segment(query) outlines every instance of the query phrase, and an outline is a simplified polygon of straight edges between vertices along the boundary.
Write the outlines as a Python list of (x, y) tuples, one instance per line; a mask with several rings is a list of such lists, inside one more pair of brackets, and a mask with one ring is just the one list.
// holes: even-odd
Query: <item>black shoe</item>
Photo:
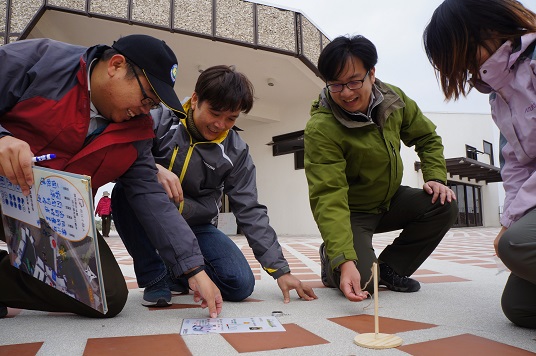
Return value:
[(324, 285), (325, 286), (331, 288), (336, 288), (337, 286), (333, 280), (333, 272), (331, 268), (329, 260), (325, 251), (325, 244), (323, 243), (320, 245), (319, 252), (321, 263), (321, 280)]
[(172, 278), (169, 274), (166, 278), (166, 282), (168, 285), (172, 295), (184, 295), (189, 293), (189, 287), (187, 282), (184, 278), (182, 279), (178, 279)]
[(155, 284), (145, 288), (144, 291), (142, 305), (148, 307), (167, 307), (171, 305), (171, 301), (172, 295), (169, 287), (166, 281), (166, 277), (155, 283)]
[(420, 283), (413, 279), (406, 276), (401, 276), (396, 273), (391, 267), (384, 263), (379, 264), (380, 274), (380, 278), (379, 285), (384, 285), (389, 289), (398, 292), (407, 292), (405, 293), (417, 292), (420, 288)]
[[(6, 317), (8, 313), (7, 308), (7, 307), (0, 304), (0, 318), (2, 318)], [(4, 259), (2, 258), (7, 258), (8, 254), (7, 251), (3, 250), (0, 250), (0, 261)]]

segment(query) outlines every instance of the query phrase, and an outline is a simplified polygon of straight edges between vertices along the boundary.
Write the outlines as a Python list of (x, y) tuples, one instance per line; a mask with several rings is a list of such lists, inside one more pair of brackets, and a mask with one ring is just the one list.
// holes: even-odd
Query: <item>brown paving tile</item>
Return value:
[(137, 281), (131, 281), (126, 283), (127, 287), (127, 289), (131, 290), (134, 289), (138, 289), (139, 287)]
[(187, 304), (175, 303), (171, 303), (173, 304), (167, 307), (149, 307), (148, 309), (151, 311), (161, 311), (177, 309), (186, 309), (197, 308), (201, 308), (201, 304)]
[(261, 302), (265, 300), (254, 299), (256, 298), (248, 298), (250, 297), (247, 298), (244, 300), (240, 302)]
[[(435, 327), (438, 325), (390, 318), (379, 316), (379, 332), (381, 333), (392, 334), (409, 331), (425, 329)], [(374, 319), (374, 315), (361, 314), (363, 315), (358, 315), (333, 318), (327, 318), (329, 320), (358, 333), (369, 333), (375, 331)]]
[(4, 317), (7, 318), (12, 318), (18, 315), (23, 310), (16, 308), (12, 308), (8, 307), (7, 310), (8, 310), (8, 314)]
[(486, 268), (497, 268), (497, 264), (493, 263), (488, 263), (490, 264), (475, 264), (475, 266)]
[(312, 271), (311, 268), (310, 268), (306, 266), (300, 266), (298, 267), (293, 267), (292, 269), (292, 273), (295, 274), (301, 272), (310, 272)]
[(414, 278), (420, 282), (427, 283), (436, 283), (457, 282), (465, 282), (470, 281), (470, 280), (458, 277), (446, 275), (442, 275), (444, 276), (432, 276), (428, 277), (422, 276), (417, 276)]
[(250, 333), (221, 334), (230, 345), (239, 353), (285, 349), (325, 344), (329, 343), (328, 341), (295, 324), (283, 324), (286, 331), (282, 332)]
[(309, 281), (305, 282), (308, 283), (306, 284), (313, 288), (326, 288), (320, 280), (316, 281)]
[(304, 280), (316, 280), (320, 279), (320, 276), (317, 274), (307, 274), (293, 273), (294, 276), (299, 279), (303, 281)]
[(100, 356), (141, 355), (157, 355), (161, 356), (170, 355), (193, 355), (190, 351), (179, 334), (164, 334), (160, 335), (131, 336), (104, 338), (88, 338), (86, 346), (83, 356)]
[(408, 345), (403, 345), (398, 348), (400, 350), (416, 356), (426, 356), (430, 355), (439, 356), (464, 355), (509, 356), (535, 355), (534, 353), (515, 347), (504, 344), (488, 339), (469, 334), (464, 334), (456, 336)]
[(71, 315), (71, 316), (75, 315), (73, 313), (65, 312), (48, 312), (48, 316), (53, 317), (63, 316), (67, 316)]
[(306, 264), (300, 261), (301, 262), (289, 262), (289, 266), (291, 269), (296, 268), (302, 268), (309, 267)]
[(433, 274), (439, 274), (439, 272), (429, 270), (425, 269), (418, 269), (413, 275), (413, 276), (417, 275), (421, 275), (426, 274), (426, 275)]
[(0, 356), (10, 356), (14, 355), (21, 356), (35, 356), (43, 344), (43, 342), (37, 342), (33, 343), (18, 344), (8, 345), (4, 345), (0, 346)]
[(488, 261), (480, 260), (461, 260), (456, 262), (459, 262), (457, 263), (469, 264), (484, 263)]

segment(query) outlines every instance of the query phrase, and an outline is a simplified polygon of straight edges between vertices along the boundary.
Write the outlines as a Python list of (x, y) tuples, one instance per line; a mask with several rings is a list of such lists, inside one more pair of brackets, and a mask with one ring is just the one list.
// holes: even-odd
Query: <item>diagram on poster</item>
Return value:
[(215, 318), (193, 319), (184, 319), (182, 323), (180, 335), (187, 335), (215, 333), (234, 333), (257, 332), (281, 332), (285, 330), (277, 318), (273, 317), (252, 317), (248, 318)]
[(0, 190), (3, 224), (10, 256), (11, 264), (47, 284), (103, 313), (107, 311), (93, 212), (93, 201), (90, 177), (34, 166), (34, 184), (28, 196), (24, 196), (19, 186), (11, 184), (7, 178), (0, 176)]

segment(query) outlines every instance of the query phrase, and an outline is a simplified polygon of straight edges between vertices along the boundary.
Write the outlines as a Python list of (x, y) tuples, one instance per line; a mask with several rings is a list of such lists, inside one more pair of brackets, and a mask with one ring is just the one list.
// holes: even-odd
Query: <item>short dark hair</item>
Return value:
[(207, 100), (213, 109), (219, 111), (235, 111), (239, 110), (247, 114), (252, 108), (254, 99), (254, 89), (252, 84), (244, 74), (236, 71), (234, 66), (220, 65), (208, 68), (201, 73), (194, 88), (198, 98), (198, 105)]
[(353, 57), (357, 57), (362, 61), (364, 66), (367, 71), (374, 67), (379, 59), (375, 45), (368, 39), (360, 35), (350, 37), (346, 36), (340, 36), (336, 38), (323, 49), (318, 60), (318, 69), (323, 80), (328, 81), (336, 80), (341, 74), (347, 61)]
[(479, 45), (491, 52), (495, 51), (485, 44), (489, 39), (503, 43), (509, 40), (514, 40), (518, 37), (529, 32), (536, 32), (536, 14), (523, 6), (520, 2), (513, 0), (445, 0), (434, 12), (429, 23), (423, 32), (423, 42), (428, 59), (436, 71), (443, 93), (447, 99), (453, 98), (458, 99), (460, 95), (465, 96), (469, 91), (467, 84), (471, 76), (478, 78), (480, 65), (477, 59), (477, 52)]

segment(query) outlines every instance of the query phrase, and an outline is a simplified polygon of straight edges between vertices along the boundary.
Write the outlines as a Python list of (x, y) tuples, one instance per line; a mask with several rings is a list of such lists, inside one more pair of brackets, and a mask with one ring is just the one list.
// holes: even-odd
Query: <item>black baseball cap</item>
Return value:
[(112, 48), (113, 48), (142, 70), (146, 78), (162, 103), (169, 108), (185, 116), (185, 114), (181, 103), (173, 89), (178, 71), (178, 62), (175, 55), (169, 46), (163, 41), (148, 35), (138, 34), (135, 34), (122, 37), (113, 43)]

